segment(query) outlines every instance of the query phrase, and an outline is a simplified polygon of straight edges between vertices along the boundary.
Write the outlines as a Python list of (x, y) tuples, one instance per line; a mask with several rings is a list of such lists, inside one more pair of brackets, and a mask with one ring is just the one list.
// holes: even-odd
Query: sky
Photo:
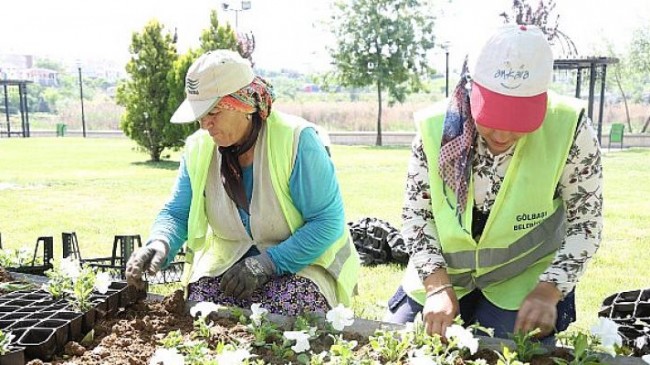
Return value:
[[(334, 39), (324, 22), (330, 17), (332, 0), (251, 0), (251, 9), (242, 11), (221, 11), (222, 2), (229, 2), (231, 9), (241, 9), (241, 1), (227, 0), (4, 0), (1, 8), (2, 18), (0, 22), (0, 54), (29, 54), (61, 60), (65, 62), (93, 62), (104, 60), (123, 66), (129, 59), (128, 49), (132, 33), (141, 32), (148, 20), (157, 19), (171, 32), (176, 28), (178, 33), (178, 49), (182, 52), (191, 47), (198, 48), (200, 32), (209, 27), (209, 11), (216, 8), (221, 22), (228, 22), (240, 32), (253, 31), (257, 44), (253, 57), (258, 67), (272, 70), (291, 69), (303, 72), (317, 72), (328, 68), (327, 46), (333, 45)], [(629, 41), (633, 30), (641, 24), (650, 22), (650, 0), (556, 0), (556, 13), (560, 15), (560, 28), (572, 38), (582, 55), (589, 56), (596, 55), (594, 49), (603, 49), (603, 37), (608, 39), (622, 49)], [(461, 63), (464, 55), (478, 48), (490, 30), (502, 23), (499, 13), (510, 8), (511, 0), (436, 0), (438, 21), (435, 29), (438, 41), (446, 40), (450, 42), (449, 55), (452, 68)], [(444, 65), (444, 51), (437, 49), (430, 55), (435, 66)], [(528, 0), (533, 5), (537, 0)]]

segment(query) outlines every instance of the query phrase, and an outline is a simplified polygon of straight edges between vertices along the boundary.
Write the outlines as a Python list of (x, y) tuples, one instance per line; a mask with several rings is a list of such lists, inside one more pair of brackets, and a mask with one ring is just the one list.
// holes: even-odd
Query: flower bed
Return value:
[[(150, 298), (125, 307), (117, 300), (117, 309), (103, 318), (95, 321), (90, 335), (81, 340), (81, 336), (71, 337), (73, 341), (51, 334), (62, 323), (51, 317), (37, 317), (30, 328), (43, 327), (47, 330), (33, 331), (32, 337), (18, 336), (25, 341), (44, 342), (25, 354), (29, 365), (44, 364), (38, 353), (45, 353), (51, 364), (126, 364), (130, 365), (145, 364), (284, 364), (433, 364), (534, 364), (597, 364), (632, 365), (645, 364), (640, 357), (616, 357), (594, 352), (588, 336), (574, 336), (576, 348), (543, 348), (521, 336), (517, 342), (474, 335), (459, 325), (448, 328), (449, 344), (443, 344), (439, 338), (425, 335), (420, 323), (409, 327), (353, 318), (350, 310), (339, 307), (324, 316), (306, 316), (292, 318), (265, 313), (256, 305), (250, 310), (216, 309), (213, 303), (184, 303), (182, 292), (179, 291), (165, 298), (150, 294)], [(11, 308), (11, 301), (29, 300), (43, 304), (47, 299), (37, 297), (39, 290), (31, 292), (20, 292), (0, 297), (0, 302)], [(6, 356), (0, 356), (0, 364), (24, 365), (20, 360), (8, 361)], [(98, 301), (114, 307), (116, 301), (105, 296)], [(53, 312), (54, 303), (49, 303), (40, 312)], [(524, 354), (529, 358), (523, 362), (519, 361)]]
[[(207, 310), (199, 311), (197, 319), (189, 315), (180, 291), (163, 299), (141, 301), (97, 322), (94, 327), (94, 337), (86, 343), (68, 342), (63, 352), (54, 356), (52, 364), (72, 363), (76, 365), (103, 364), (158, 364), (154, 358), (161, 355), (165, 365), (180, 364), (174, 361), (184, 357), (183, 364), (288, 364), (383, 364), (391, 362), (397, 364), (433, 364), (430, 356), (424, 356), (425, 352), (417, 350), (415, 345), (423, 341), (438, 347), (437, 351), (453, 361), (447, 364), (520, 364), (512, 354), (517, 345), (511, 341), (478, 336), (479, 347), (474, 354), (458, 340), (446, 347), (432, 336), (421, 336), (401, 326), (359, 319), (340, 332), (325, 318), (316, 316), (294, 318), (260, 313), (258, 309), (240, 311), (220, 310), (207, 316), (207, 321), (199, 319)], [(563, 359), (569, 364), (586, 364), (590, 362), (572, 362), (572, 349), (552, 348), (544, 355), (534, 357), (528, 364), (554, 364), (552, 357)], [(612, 357), (599, 353), (598, 357), (603, 364), (628, 365), (645, 364), (639, 357)], [(31, 360), (28, 365), (42, 364), (41, 360)], [(302, 347), (306, 341), (308, 349)]]

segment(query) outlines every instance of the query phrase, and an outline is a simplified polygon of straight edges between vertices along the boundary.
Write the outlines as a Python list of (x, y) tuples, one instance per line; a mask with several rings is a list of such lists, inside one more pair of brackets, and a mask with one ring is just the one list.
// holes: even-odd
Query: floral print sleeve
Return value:
[(439, 268), (446, 266), (437, 237), (437, 233), (431, 207), (428, 163), (423, 150), (421, 135), (417, 134), (413, 142), (411, 156), (409, 163), (407, 175), (405, 200), (402, 213), (402, 234), (412, 262), (422, 280)]
[(602, 169), (600, 149), (598, 141), (588, 119), (584, 117), (579, 123), (574, 142), (570, 150), (566, 165), (557, 188), (557, 195), (561, 196), (564, 201), (567, 223), (567, 235), (549, 269), (540, 276), (540, 281), (554, 282), (562, 293), (566, 295), (575, 287), (587, 264), (597, 250), (600, 244), (603, 224), (602, 213), (603, 198), (602, 191)]

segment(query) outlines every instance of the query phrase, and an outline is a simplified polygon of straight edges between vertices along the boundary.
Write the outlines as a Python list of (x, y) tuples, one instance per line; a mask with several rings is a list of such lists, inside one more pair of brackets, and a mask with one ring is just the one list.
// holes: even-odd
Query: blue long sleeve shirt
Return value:
[[(289, 182), (290, 191), (294, 204), (303, 217), (305, 224), (279, 245), (269, 248), (267, 252), (275, 264), (276, 274), (296, 273), (319, 257), (341, 234), (345, 228), (344, 210), (341, 196), (333, 164), (314, 129), (306, 128), (301, 132), (295, 164)], [(171, 247), (169, 261), (187, 239), (188, 222), (192, 191), (189, 175), (184, 158), (180, 162), (179, 171), (171, 196), (154, 221), (149, 240), (160, 239), (169, 243)], [(253, 165), (243, 168), (242, 177), (247, 197), (250, 203), (253, 185)], [(240, 208), (240, 217), (249, 234), (251, 234), (248, 214)], [(246, 256), (259, 252), (254, 246)]]

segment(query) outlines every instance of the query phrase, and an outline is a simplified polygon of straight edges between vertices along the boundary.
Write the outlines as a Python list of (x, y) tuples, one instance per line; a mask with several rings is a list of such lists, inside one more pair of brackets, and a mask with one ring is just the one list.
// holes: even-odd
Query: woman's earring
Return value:
[(247, 117), (248, 120), (251, 121), (252, 121), (252, 114), (248, 114)]

